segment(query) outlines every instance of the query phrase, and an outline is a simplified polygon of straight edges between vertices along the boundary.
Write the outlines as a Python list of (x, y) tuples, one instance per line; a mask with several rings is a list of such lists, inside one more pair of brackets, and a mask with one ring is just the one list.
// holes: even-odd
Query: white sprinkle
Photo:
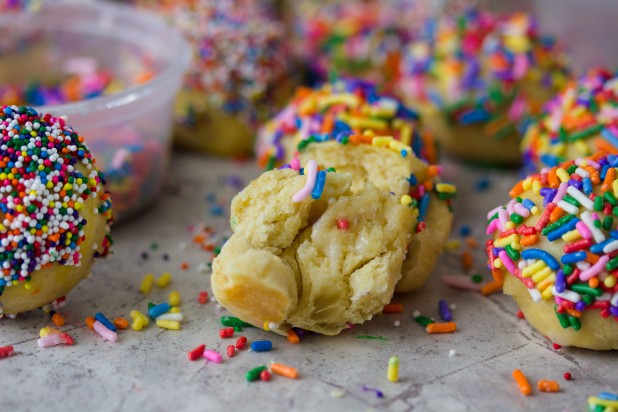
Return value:
[(393, 325), (396, 327), (398, 327), (402, 324), (401, 323), (399, 320), (395, 320), (397, 321), (394, 321)]
[(341, 398), (345, 396), (346, 394), (346, 392), (345, 391), (336, 389), (337, 390), (333, 390), (330, 392), (330, 396), (334, 398)]
[(451, 358), (455, 357), (457, 353), (456, 350), (452, 349), (451, 349), (448, 354), (449, 358)]

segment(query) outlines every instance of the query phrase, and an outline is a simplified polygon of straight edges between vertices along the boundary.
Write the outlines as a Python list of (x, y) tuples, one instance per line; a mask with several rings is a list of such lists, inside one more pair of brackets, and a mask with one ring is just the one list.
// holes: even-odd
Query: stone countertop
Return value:
[[(114, 228), (115, 254), (93, 266), (93, 276), (80, 284), (68, 298), (68, 304), (59, 310), (68, 322), (62, 329), (73, 335), (76, 345), (39, 349), (36, 342), (40, 328), (49, 325), (47, 314), (36, 311), (0, 321), (0, 346), (13, 345), (16, 353), (10, 358), (0, 360), (0, 411), (115, 411), (316, 410), (325, 411), (364, 410), (474, 411), (523, 410), (583, 411), (589, 395), (618, 389), (615, 353), (563, 348), (559, 350), (516, 315), (518, 309), (510, 298), (498, 294), (488, 297), (447, 287), (439, 278), (444, 274), (462, 274), (461, 256), (466, 247), (445, 252), (427, 285), (418, 292), (393, 298), (405, 306), (404, 314), (381, 315), (335, 337), (305, 336), (299, 345), (291, 345), (286, 339), (255, 328), (246, 328), (241, 334), (252, 340), (271, 339), (275, 348), (270, 352), (258, 353), (243, 350), (221, 364), (187, 361), (187, 352), (202, 343), (223, 353), (232, 340), (219, 339), (220, 317), (229, 313), (213, 302), (198, 304), (198, 291), (210, 291), (208, 271), (200, 270), (212, 255), (193, 244), (189, 228), (202, 223), (211, 226), (219, 239), (229, 233), (227, 218), (229, 202), (238, 189), (239, 177), (245, 183), (260, 172), (255, 166), (175, 152), (171, 166), (170, 181), (161, 199), (139, 216)], [(460, 227), (469, 226), (480, 245), (473, 250), (474, 268), (468, 273), (481, 273), (486, 281), (490, 279), (483, 248), (485, 212), (506, 200), (508, 191), (518, 178), (517, 172), (467, 168), (448, 160), (444, 165), (446, 178), (458, 184), (453, 239), (461, 239)], [(152, 324), (141, 332), (121, 330), (117, 344), (107, 343), (84, 325), (84, 319), (100, 311), (111, 317), (128, 317), (131, 309), (147, 310), (147, 302), (163, 303), (172, 289), (180, 292), (185, 319), (179, 332), (160, 329)], [(443, 298), (456, 305), (457, 332), (445, 335), (429, 335), (411, 318), (414, 310), (438, 319), (437, 301)], [(270, 382), (247, 383), (244, 376), (249, 369), (274, 360), (298, 368), (301, 378), (292, 381), (275, 374)], [(146, 296), (138, 292), (141, 279), (147, 272), (158, 276), (166, 270), (173, 274), (172, 284), (163, 290), (156, 287)], [(523, 370), (533, 386), (533, 394), (526, 398), (519, 391), (510, 373), (516, 368)], [(394, 354), (400, 357), (400, 382), (391, 384), (386, 378), (387, 359)], [(562, 385), (559, 393), (540, 393), (535, 387), (539, 379), (555, 379)], [(490, 190), (478, 192), (479, 179), (488, 179)], [(361, 339), (363, 335), (380, 336), (385, 340)], [(572, 373), (572, 381), (563, 379), (564, 372)], [(381, 396), (362, 388), (381, 390)], [(223, 215), (216, 205), (224, 206)]]

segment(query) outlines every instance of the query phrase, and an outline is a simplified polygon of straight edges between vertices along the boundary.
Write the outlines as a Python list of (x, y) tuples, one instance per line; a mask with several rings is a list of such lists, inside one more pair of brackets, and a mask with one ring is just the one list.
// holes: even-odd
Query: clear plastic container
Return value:
[[(67, 117), (67, 121), (85, 140), (87, 145), (94, 154), (99, 168), (104, 172), (112, 197), (115, 220), (122, 220), (134, 214), (158, 196), (164, 183), (170, 156), (175, 98), (191, 58), (191, 49), (182, 36), (168, 26), (159, 17), (136, 10), (128, 6), (92, 1), (46, 0), (37, 10), (0, 14), (0, 83), (22, 83), (33, 78), (41, 81), (65, 69), (67, 61), (93, 62), (109, 71), (125, 86), (119, 92), (72, 103), (36, 107), (40, 112)], [(146, 71), (153, 76), (142, 84), (132, 80)]]

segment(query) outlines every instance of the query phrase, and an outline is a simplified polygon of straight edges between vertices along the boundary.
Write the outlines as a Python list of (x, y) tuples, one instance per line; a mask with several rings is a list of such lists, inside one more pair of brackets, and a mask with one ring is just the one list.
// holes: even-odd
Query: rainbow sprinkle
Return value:
[[(562, 327), (577, 330), (581, 329), (580, 314), (587, 310), (599, 310), (599, 315), (604, 318), (612, 316), (618, 321), (618, 232), (615, 218), (618, 214), (618, 183), (615, 179), (618, 156), (599, 154), (589, 158), (582, 158), (544, 169), (520, 182), (509, 192), (512, 199), (505, 207), (501, 206), (489, 212), (487, 234), (494, 234), (494, 239), (487, 242), (489, 264), (496, 281), (501, 283), (506, 271), (525, 284), (535, 302), (551, 299), (555, 301), (555, 314)], [(559, 245), (563, 252), (559, 257), (537, 247), (542, 240)]]
[[(0, 207), (3, 217), (0, 227), (0, 260), (4, 263), (0, 280), (0, 295), (5, 288), (29, 281), (32, 273), (51, 263), (69, 266), (79, 266), (82, 258), (80, 246), (84, 239), (84, 230), (87, 223), (80, 213), (86, 199), (97, 196), (101, 201), (96, 213), (104, 215), (111, 223), (111, 204), (108, 193), (103, 193), (103, 177), (94, 165), (94, 158), (83, 143), (84, 139), (60, 118), (40, 114), (32, 108), (3, 105), (0, 109), (0, 135), (2, 139), (0, 150)], [(111, 240), (108, 236), (103, 243), (103, 255), (107, 253)], [(87, 170), (87, 176), (81, 173), (82, 168)]]
[(618, 73), (598, 68), (591, 70), (577, 81), (571, 81), (553, 98), (545, 104), (542, 116), (527, 129), (522, 145), (525, 165), (533, 172), (544, 166), (553, 167), (568, 159), (583, 156), (588, 156), (599, 151), (610, 154), (618, 154)]

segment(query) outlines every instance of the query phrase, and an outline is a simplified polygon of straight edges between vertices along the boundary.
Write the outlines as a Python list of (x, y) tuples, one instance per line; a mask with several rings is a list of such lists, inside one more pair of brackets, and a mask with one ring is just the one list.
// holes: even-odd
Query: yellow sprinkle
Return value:
[(263, 324), (263, 329), (266, 331), (270, 331), (269, 322), (267, 321), (266, 320)]
[(546, 300), (553, 298), (552, 288), (550, 287), (545, 288), (541, 293), (542, 298)]
[(156, 325), (160, 328), (171, 330), (179, 330), (180, 328), (180, 322), (176, 321), (166, 320), (156, 320)]
[(149, 323), (149, 318), (137, 310), (133, 310), (130, 312), (130, 316), (133, 320), (140, 319), (141, 319), (143, 323), (143, 326), (147, 326)]
[(615, 197), (618, 197), (618, 179), (616, 180), (614, 180), (614, 182), (612, 184), (613, 193)]
[(172, 306), (179, 306), (181, 301), (179, 292), (177, 291), (171, 291), (168, 298), (168, 303)]
[(618, 401), (614, 400), (611, 400), (603, 399), (593, 396), (592, 396), (588, 398), (588, 404), (593, 404), (600, 405), (606, 408), (609, 408), (618, 409)]
[(446, 249), (449, 250), (456, 250), (460, 248), (461, 246), (461, 241), (454, 239), (450, 240), (448, 240), (445, 246)]
[(400, 203), (403, 205), (408, 205), (413, 202), (411, 196), (407, 195), (403, 195), (400, 200)]
[(181, 313), (181, 311), (179, 307), (175, 306), (173, 307), (171, 307), (169, 313)]
[(140, 292), (144, 294), (146, 294), (150, 292), (153, 284), (154, 278), (153, 274), (148, 274), (146, 275), (145, 275), (141, 282), (140, 287)]
[(505, 226), (505, 229), (508, 230), (515, 228), (516, 224), (514, 222), (510, 221), (508, 221)]
[(536, 215), (535, 216), (540, 214), (541, 213), (540, 209), (536, 206), (532, 207), (530, 211), (532, 215)]
[(436, 191), (440, 193), (454, 193), (456, 192), (456, 188), (453, 184), (443, 183), (439, 183), (437, 184), (436, 185)]
[(155, 282), (158, 287), (161, 288), (168, 286), (172, 280), (172, 275), (168, 272), (164, 272)]
[(413, 133), (413, 128), (407, 123), (405, 123), (401, 129), (400, 134), (400, 141), (404, 144), (408, 146), (410, 146), (411, 142), (411, 138)]
[(564, 143), (559, 143), (552, 146), (550, 152), (555, 155), (559, 157), (563, 157), (566, 153), (567, 147)]
[(48, 328), (46, 327), (40, 329), (39, 336), (42, 338), (46, 336), (50, 333)]
[(133, 330), (137, 331), (141, 331), (146, 325), (144, 321), (141, 317), (138, 317), (134, 319), (131, 326)]
[(616, 284), (616, 277), (613, 275), (609, 275), (605, 278), (604, 283), (604, 285), (609, 288), (613, 288)]
[(388, 128), (388, 123), (385, 121), (379, 119), (359, 117), (351, 117), (349, 120), (349, 125), (354, 129), (373, 129), (382, 130)]
[(411, 153), (411, 148), (398, 141), (394, 140), (393, 139), (390, 143), (389, 147), (393, 150), (398, 152), (405, 151), (409, 154)]
[(374, 137), (372, 140), (372, 144), (373, 146), (382, 147), (388, 147), (393, 139), (392, 137)]
[(532, 274), (531, 278), (535, 284), (538, 284), (543, 281), (550, 276), (553, 272), (551, 268), (549, 267), (545, 267), (545, 268), (537, 272), (533, 275)]
[(530, 190), (532, 186), (532, 179), (531, 177), (527, 177), (522, 183), (522, 187), (524, 190), (525, 191)]
[(539, 260), (533, 264), (526, 267), (522, 270), (522, 276), (526, 278), (530, 277), (536, 273), (537, 272), (545, 268), (546, 266), (545, 262), (543, 260)]
[(519, 235), (515, 233), (512, 234), (506, 237), (497, 239), (493, 242), (496, 247), (503, 248), (513, 243), (519, 243)]
[(509, 245), (515, 250), (522, 250), (523, 248), (519, 242), (514, 242)]
[(329, 95), (319, 96), (316, 100), (316, 104), (319, 110), (323, 110), (329, 106), (337, 104), (343, 104), (349, 107), (355, 107), (360, 104), (360, 100), (358, 96), (354, 94), (350, 93), (338, 93)]
[(580, 239), (581, 237), (581, 235), (578, 230), (574, 229), (574, 230), (568, 232), (563, 235), (562, 234), (562, 239), (566, 242), (572, 242)]
[(590, 155), (591, 151), (587, 143), (586, 144), (584, 140), (578, 140), (573, 143), (574, 148), (579, 151), (581, 155), (586, 156)]
[(503, 266), (503, 264), (500, 258), (496, 258), (493, 263), (494, 263), (494, 267), (497, 268), (502, 268)]
[(388, 361), (387, 376), (388, 381), (393, 382), (397, 382), (398, 380), (399, 368), (399, 358), (396, 356), (391, 356)]
[(532, 182), (532, 189), (535, 194), (539, 195), (540, 193), (541, 186), (540, 181), (536, 180)]
[(558, 177), (561, 181), (562, 182), (568, 182), (570, 178), (569, 173), (568, 175), (567, 171), (562, 168), (558, 168), (556, 171), (557, 178)]

